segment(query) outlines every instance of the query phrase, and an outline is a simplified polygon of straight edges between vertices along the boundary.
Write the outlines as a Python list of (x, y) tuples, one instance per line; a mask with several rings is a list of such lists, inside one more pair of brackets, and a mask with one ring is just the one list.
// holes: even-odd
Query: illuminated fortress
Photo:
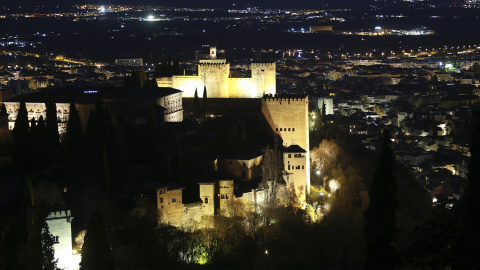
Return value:
[(226, 62), (226, 59), (217, 59), (217, 52), (216, 47), (210, 47), (209, 59), (201, 59), (198, 68), (198, 75), (194, 76), (176, 75), (169, 77), (165, 77), (157, 78), (157, 83), (159, 87), (170, 87), (183, 91), (183, 97), (194, 97), (196, 88), (199, 95), (203, 92), (204, 87), (206, 87), (208, 97), (219, 98), (261, 98), (265, 94), (276, 94), (276, 67), (275, 63), (256, 62), (251, 64), (251, 78), (232, 78), (230, 75), (230, 64)]

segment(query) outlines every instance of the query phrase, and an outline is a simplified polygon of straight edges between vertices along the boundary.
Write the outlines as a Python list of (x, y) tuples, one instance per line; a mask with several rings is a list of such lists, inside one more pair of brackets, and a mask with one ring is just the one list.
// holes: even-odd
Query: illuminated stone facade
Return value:
[[(253, 189), (251, 191), (243, 193), (237, 197), (234, 192), (234, 180), (228, 179), (209, 182), (199, 183), (199, 201), (185, 204), (182, 202), (183, 196), (183, 188), (167, 186), (157, 189), (157, 207), (159, 214), (159, 225), (164, 224), (186, 229), (194, 229), (214, 226), (212, 218), (217, 214), (229, 217), (234, 216), (244, 216), (248, 212), (256, 212), (261, 210), (265, 205), (268, 195), (272, 193), (272, 187)], [(277, 189), (277, 203), (281, 205), (286, 205), (288, 201), (290, 194), (285, 185), (280, 185)]]
[[(225, 216), (244, 216), (246, 212), (259, 211), (263, 208), (270, 195), (276, 193), (276, 204), (281, 205), (286, 205), (294, 193), (297, 197), (300, 207), (305, 206), (306, 196), (310, 188), (310, 172), (308, 116), (308, 106), (309, 100), (307, 96), (281, 96), (265, 95), (262, 100), (261, 110), (266, 120), (272, 128), (273, 132), (280, 136), (283, 141), (283, 172), (285, 183), (278, 186), (274, 193), (270, 182), (266, 188), (260, 184), (257, 188), (235, 192), (235, 184), (242, 185), (260, 177), (262, 172), (261, 165), (263, 156), (239, 157), (221, 157), (215, 161), (215, 169), (231, 176), (206, 183), (199, 183), (199, 201), (186, 204), (182, 204), (182, 187), (164, 187), (157, 190), (157, 206), (159, 213), (159, 224), (168, 224), (178, 227), (189, 227), (193, 224), (200, 227), (214, 226), (210, 218), (217, 214)], [(233, 179), (238, 179), (236, 184)]]
[(284, 161), (288, 167), (288, 161), (294, 162), (295, 168), (299, 165), (304, 167), (303, 172), (298, 171), (295, 169), (287, 170), (288, 173), (292, 175), (293, 182), (297, 193), (303, 202), (305, 201), (306, 195), (310, 190), (310, 174), (309, 139), (308, 96), (278, 96), (265, 96), (262, 100), (262, 112), (274, 132), (282, 138), (283, 142), (283, 146), (289, 148), (294, 145), (299, 146), (296, 148), (291, 148), (291, 151), (297, 151), (288, 154), (299, 155), (305, 155), (301, 158), (285, 160)]
[[(70, 103), (56, 103), (58, 125), (59, 133), (62, 134), (66, 132), (66, 130), (70, 108)], [(46, 108), (45, 103), (30, 102), (26, 102), (26, 107), (28, 114), (28, 118), (30, 121), (33, 117), (37, 122), (41, 115), (45, 121), (46, 117)], [(9, 114), (8, 118), (9, 122), (9, 129), (13, 130), (17, 116), (20, 105), (20, 102), (4, 102), (8, 114)]]
[(230, 78), (230, 64), (224, 59), (218, 59), (210, 53), (210, 59), (200, 60), (198, 67), (198, 76), (187, 76), (177, 75), (170, 77), (165, 77), (157, 78), (157, 83), (159, 87), (171, 87), (183, 91), (183, 97), (194, 97), (196, 88), (200, 98), (203, 93), (203, 89), (206, 87), (208, 97), (219, 98), (259, 98), (266, 94), (276, 94), (276, 63), (251, 63), (250, 67), (251, 71), (251, 78)]
[[(183, 122), (183, 116), (182, 92), (178, 90), (169, 88), (155, 88), (155, 89), (145, 90), (145, 93), (139, 93), (137, 97), (135, 93), (122, 96), (123, 93), (113, 98), (111, 97), (101, 97), (105, 108), (115, 115), (127, 119), (131, 116), (132, 111), (137, 107), (144, 106), (144, 101), (154, 103), (164, 108), (164, 122)], [(56, 96), (56, 100), (79, 100), (83, 102), (76, 102), (76, 107), (79, 113), (81, 121), (83, 127), (86, 127), (90, 112), (94, 110), (97, 99), (97, 95), (101, 90), (82, 90), (74, 96)], [(29, 122), (33, 117), (37, 122), (42, 115), (44, 120), (46, 120), (46, 107), (43, 98), (38, 98), (39, 94), (44, 94), (43, 93), (32, 93), (36, 96), (24, 96)], [(57, 118), (59, 134), (65, 134), (70, 110), (70, 103), (60, 102), (56, 102)], [(8, 101), (4, 102), (8, 114), (8, 125), (10, 130), (13, 130), (20, 105), (17, 97), (12, 101)], [(108, 88), (105, 92), (113, 93), (111, 89), (121, 91), (121, 88)]]
[(81, 258), (81, 254), (74, 254), (72, 242), (71, 222), (73, 218), (71, 215), (70, 210), (63, 211), (59, 211), (51, 212), (46, 219), (50, 232), (54, 239), (54, 253), (55, 259), (58, 259), (57, 263), (57, 267), (61, 269), (70, 270), (74, 270), (79, 269), (79, 265)]

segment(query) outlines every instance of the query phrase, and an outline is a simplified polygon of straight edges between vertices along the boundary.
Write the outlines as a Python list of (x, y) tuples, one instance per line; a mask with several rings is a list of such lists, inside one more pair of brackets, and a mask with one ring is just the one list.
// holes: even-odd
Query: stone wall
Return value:
[(204, 87), (206, 87), (208, 97), (217, 98), (259, 98), (266, 94), (276, 94), (276, 63), (252, 63), (250, 67), (252, 71), (252, 78), (229, 78), (230, 72), (230, 64), (222, 59), (217, 59), (218, 61), (209, 60), (209, 62), (201, 62), (198, 66), (198, 76), (192, 76), (177, 75), (172, 77), (167, 77), (157, 78), (157, 85), (160, 87), (171, 87), (183, 91), (183, 97), (194, 97), (196, 88), (199, 98), (203, 96)]

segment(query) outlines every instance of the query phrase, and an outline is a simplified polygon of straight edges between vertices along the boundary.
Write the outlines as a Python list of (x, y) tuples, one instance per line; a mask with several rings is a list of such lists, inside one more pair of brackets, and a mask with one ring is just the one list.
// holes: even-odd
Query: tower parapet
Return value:
[(308, 96), (303, 94), (265, 94), (262, 98), (266, 101), (303, 101), (306, 99), (308, 99)]
[(276, 66), (275, 62), (251, 62), (252, 83), (257, 93), (276, 94)]

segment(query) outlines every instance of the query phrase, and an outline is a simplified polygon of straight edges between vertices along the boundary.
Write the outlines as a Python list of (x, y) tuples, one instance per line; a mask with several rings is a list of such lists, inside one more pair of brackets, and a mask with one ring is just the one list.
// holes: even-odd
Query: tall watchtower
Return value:
[(54, 243), (55, 259), (58, 259), (57, 266), (63, 269), (78, 269), (78, 258), (73, 256), (72, 241), (71, 222), (73, 218), (69, 209), (63, 211), (59, 211), (51, 212), (46, 219), (50, 232), (54, 239)]
[(255, 62), (251, 64), (252, 86), (255, 92), (260, 94), (260, 98), (262, 94), (273, 95), (276, 93), (276, 66), (275, 62)]
[(216, 59), (216, 61), (212, 60), (201, 60), (198, 66), (198, 75), (202, 91), (204, 86), (206, 87), (208, 96), (211, 97), (228, 98), (228, 78), (230, 70), (230, 64), (226, 63), (225, 59)]
[[(295, 163), (304, 160), (304, 181), (297, 180), (295, 186), (298, 188), (304, 185), (303, 195), (303, 199), (305, 199), (305, 195), (310, 191), (310, 173), (309, 140), (309, 124), (308, 105), (309, 101), (308, 96), (302, 95), (288, 95), (284, 96), (280, 95), (265, 95), (262, 100), (262, 113), (265, 117), (274, 132), (282, 138), (284, 147), (295, 145), (304, 150), (305, 152), (300, 151), (298, 148), (295, 153), (301, 154), (302, 159), (296, 159)], [(294, 164), (296, 169), (298, 165), (302, 168), (302, 164)]]

